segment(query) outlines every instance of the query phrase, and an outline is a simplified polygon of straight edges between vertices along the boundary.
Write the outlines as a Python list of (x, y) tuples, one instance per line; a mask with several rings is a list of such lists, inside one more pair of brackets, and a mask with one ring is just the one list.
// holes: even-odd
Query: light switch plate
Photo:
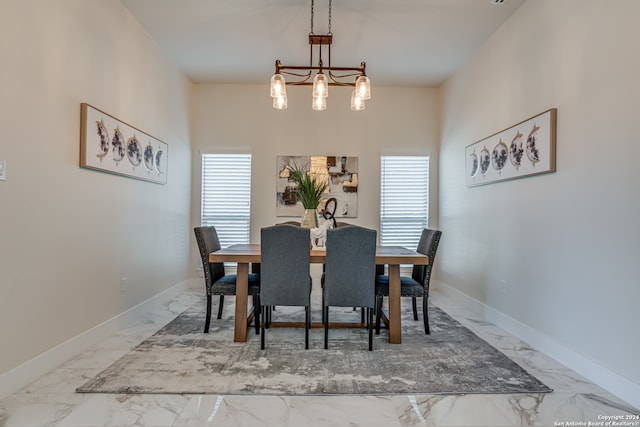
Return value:
[(1, 161), (0, 164), (0, 180), (6, 180), (6, 161)]

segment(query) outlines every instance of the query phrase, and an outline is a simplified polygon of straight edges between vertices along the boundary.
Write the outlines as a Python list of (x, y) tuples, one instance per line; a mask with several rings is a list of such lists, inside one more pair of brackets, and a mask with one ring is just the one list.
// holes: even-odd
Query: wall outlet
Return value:
[(125, 277), (120, 279), (120, 289), (121, 293), (125, 293), (127, 290), (127, 284), (128, 278)]

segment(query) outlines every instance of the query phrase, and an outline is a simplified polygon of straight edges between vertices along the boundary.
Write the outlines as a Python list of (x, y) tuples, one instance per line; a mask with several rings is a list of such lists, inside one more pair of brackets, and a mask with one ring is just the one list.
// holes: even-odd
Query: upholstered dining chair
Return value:
[(367, 312), (367, 323), (369, 335), (369, 350), (372, 351), (372, 324), (375, 299), (374, 287), (375, 283), (376, 231), (358, 226), (348, 226), (333, 229), (327, 231), (325, 277), (323, 292), (324, 330), (324, 349), (328, 348), (329, 307), (333, 306), (346, 307), (358, 307), (365, 308)]
[[(236, 275), (226, 274), (225, 271), (224, 263), (209, 263), (209, 254), (221, 249), (217, 232), (214, 226), (203, 226), (194, 228), (195, 237), (198, 245), (204, 274), (206, 295), (207, 302), (204, 332), (208, 334), (210, 325), (212, 304), (212, 295), (219, 295), (219, 305), (217, 319), (221, 319), (223, 311), (224, 295), (236, 295)], [(259, 310), (260, 305), (259, 300), (260, 282), (258, 274), (249, 274), (248, 281), (248, 294), (253, 297), (254, 310)], [(256, 333), (259, 333), (259, 312), (253, 312)]]
[(299, 221), (288, 221), (284, 222), (276, 224), (277, 225), (289, 225), (298, 226), (298, 228), (301, 224), (301, 222)]
[[(375, 267), (375, 276), (383, 275), (385, 271), (385, 265), (378, 265), (378, 263)], [(334, 218), (335, 228), (342, 227), (354, 226), (355, 225), (350, 223), (344, 222), (336, 222)], [(323, 271), (321, 277), (321, 286), (324, 287), (325, 275), (325, 266), (323, 263)], [(361, 322), (364, 323), (366, 314), (365, 313), (365, 308), (361, 308)], [(325, 323), (325, 313), (323, 309), (322, 316), (322, 322)], [(354, 311), (356, 311), (357, 307), (353, 307)]]
[(265, 349), (265, 331), (267, 323), (267, 314), (271, 312), (271, 307), (280, 306), (305, 306), (305, 349), (309, 348), (310, 309), (311, 283), (310, 268), (310, 239), (309, 230), (293, 225), (282, 224), (261, 229), (261, 242), (260, 293), (262, 334), (261, 339), (261, 348)]
[[(429, 261), (428, 265), (414, 265), (412, 271), (412, 277), (400, 276), (401, 293), (401, 297), (411, 297), (414, 320), (418, 321), (417, 305), (416, 301), (418, 297), (422, 297), (422, 308), (425, 334), (430, 334), (427, 308), (431, 274), (438, 246), (441, 238), (442, 232), (438, 230), (423, 229), (416, 251), (429, 257)], [(377, 275), (375, 280), (376, 290), (376, 334), (379, 334), (383, 297), (389, 295), (389, 279), (388, 275)]]

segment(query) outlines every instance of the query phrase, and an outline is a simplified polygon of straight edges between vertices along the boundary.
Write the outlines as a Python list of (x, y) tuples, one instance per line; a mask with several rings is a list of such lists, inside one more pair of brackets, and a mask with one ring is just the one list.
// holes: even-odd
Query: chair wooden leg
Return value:
[(261, 306), (261, 349), (264, 350), (265, 348), (265, 333), (266, 313), (268, 308), (265, 306)]
[(372, 327), (373, 319), (373, 308), (368, 307), (366, 310), (367, 310), (368, 317), (367, 315), (368, 320), (367, 325), (368, 323), (369, 346), (369, 351), (372, 351), (373, 347), (372, 345), (373, 341), (373, 325)]
[(209, 331), (211, 317), (212, 303), (212, 297), (211, 295), (207, 295), (206, 300), (207, 298), (206, 316), (204, 329), (204, 333), (208, 333)]
[(427, 309), (428, 303), (428, 298), (426, 294), (424, 297), (423, 295), (423, 318), (425, 329), (425, 334), (430, 334), (429, 322), (428, 317), (428, 313)]
[(380, 335), (380, 330), (381, 314), (382, 310), (383, 296), (380, 295), (376, 297), (376, 335)]
[(412, 297), (412, 304), (414, 320), (417, 321), (418, 319), (417, 308), (417, 304), (416, 297)]
[(361, 309), (361, 323), (364, 323), (365, 321), (365, 309), (363, 306)]
[(220, 295), (219, 302), (219, 307), (217, 317), (217, 319), (221, 319), (223, 311), (224, 297), (224, 295)]
[(324, 348), (328, 350), (328, 337), (329, 311), (329, 307), (323, 307), (325, 323), (324, 324)]

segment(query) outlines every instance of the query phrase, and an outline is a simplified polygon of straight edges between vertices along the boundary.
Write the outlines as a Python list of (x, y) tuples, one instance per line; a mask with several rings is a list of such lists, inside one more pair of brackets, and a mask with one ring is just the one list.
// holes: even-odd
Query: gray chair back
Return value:
[(206, 288), (208, 293), (210, 292), (212, 284), (225, 275), (224, 263), (209, 263), (209, 253), (220, 250), (221, 248), (216, 229), (212, 226), (203, 226), (201, 227), (195, 227), (194, 231), (200, 254), (203, 268)]
[(284, 222), (276, 224), (277, 225), (291, 225), (300, 227), (301, 223), (300, 221), (288, 221)]
[[(376, 265), (376, 275), (384, 275), (385, 271), (385, 265), (383, 264), (381, 265)], [(335, 222), (335, 227), (344, 227), (357, 226), (353, 224), (345, 222), (337, 222), (336, 224)]]
[(328, 230), (326, 245), (325, 298), (325, 306), (356, 307), (374, 307), (374, 301), (376, 240), (377, 231), (357, 226), (346, 226)]
[(429, 285), (432, 269), (442, 232), (438, 230), (424, 229), (422, 232), (420, 240), (416, 251), (429, 257), (429, 265), (413, 265), (412, 278), (426, 287)]
[(310, 269), (310, 230), (292, 225), (281, 224), (261, 229), (261, 292), (260, 297), (262, 306), (308, 306), (311, 290)]

